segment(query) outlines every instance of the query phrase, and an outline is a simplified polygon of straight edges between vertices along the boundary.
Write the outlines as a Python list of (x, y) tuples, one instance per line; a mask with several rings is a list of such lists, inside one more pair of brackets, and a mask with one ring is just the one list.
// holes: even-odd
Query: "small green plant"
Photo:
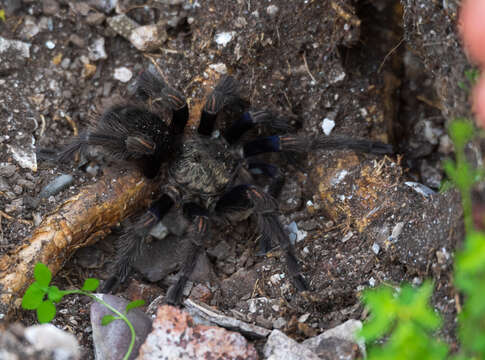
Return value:
[(460, 88), (468, 93), (472, 87), (476, 84), (480, 76), (480, 70), (477, 68), (472, 68), (471, 69), (467, 69), (464, 73), (467, 81), (460, 81), (459, 80), (458, 85)]
[(400, 359), (404, 360), (415, 359), (445, 359), (449, 349), (446, 344), (437, 340), (432, 337), (433, 332), (440, 327), (441, 319), (428, 304), (434, 285), (430, 282), (426, 282), (418, 289), (414, 289), (409, 285), (405, 285), (397, 291), (387, 285), (379, 288), (365, 291), (363, 295), (363, 301), (372, 313), (370, 320), (365, 324), (360, 334), (367, 342), (373, 342), (382, 337), (388, 336), (387, 342), (381, 346), (374, 345), (369, 348), (369, 359)]
[(107, 315), (102, 318), (102, 325), (107, 325), (113, 321), (119, 319), (124, 321), (130, 329), (131, 335), (131, 341), (128, 349), (123, 359), (127, 360), (132, 352), (134, 346), (136, 333), (133, 326), (126, 315), (129, 310), (144, 305), (144, 300), (136, 300), (131, 302), (127, 305), (124, 313), (119, 311), (92, 293), (99, 287), (99, 279), (91, 278), (86, 279), (81, 289), (65, 290), (61, 290), (56, 286), (50, 284), (52, 278), (52, 274), (48, 267), (42, 263), (36, 263), (34, 270), (34, 274), (35, 282), (29, 286), (22, 299), (22, 307), (27, 310), (36, 310), (38, 321), (42, 323), (50, 322), (55, 317), (56, 311), (55, 303), (59, 303), (64, 296), (74, 294), (79, 294), (87, 296), (100, 303), (113, 312), (116, 315)]

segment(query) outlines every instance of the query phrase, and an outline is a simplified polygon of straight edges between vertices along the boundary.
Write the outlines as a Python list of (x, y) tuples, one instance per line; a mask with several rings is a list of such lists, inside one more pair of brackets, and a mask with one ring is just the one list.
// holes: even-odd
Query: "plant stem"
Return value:
[(64, 295), (75, 294), (79, 294), (87, 296), (91, 298), (99, 303), (103, 305), (114, 313), (122, 320), (127, 324), (130, 330), (131, 334), (131, 340), (128, 349), (123, 358), (123, 360), (128, 360), (133, 350), (136, 338), (136, 334), (134, 328), (132, 324), (129, 320), (126, 315), (119, 311), (115, 308), (107, 303), (103, 300), (95, 295), (78, 289), (70, 290), (63, 291)]

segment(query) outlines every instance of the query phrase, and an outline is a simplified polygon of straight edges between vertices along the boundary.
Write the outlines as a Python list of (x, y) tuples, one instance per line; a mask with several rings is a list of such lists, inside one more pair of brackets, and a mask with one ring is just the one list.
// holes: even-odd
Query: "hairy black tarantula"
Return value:
[[(304, 153), (318, 149), (348, 149), (375, 154), (392, 154), (392, 146), (384, 143), (338, 136), (304, 136), (296, 134), (275, 135), (257, 138), (247, 142), (240, 141), (243, 134), (260, 123), (276, 132), (287, 133), (291, 128), (288, 121), (265, 110), (258, 110), (247, 107), (240, 118), (235, 119), (219, 137), (211, 137), (217, 116), (224, 107), (244, 103), (239, 96), (235, 79), (229, 76), (224, 76), (206, 99), (196, 134), (184, 135), (184, 129), (189, 117), (188, 105), (183, 95), (168, 85), (152, 65), (137, 78), (132, 90), (130, 103), (111, 107), (102, 115), (97, 123), (74, 139), (59, 154), (59, 159), (68, 158), (75, 152), (89, 146), (98, 146), (116, 161), (132, 163), (140, 169), (147, 178), (153, 178), (163, 172), (166, 178), (159, 197), (151, 205), (121, 237), (113, 276), (105, 282), (103, 291), (109, 291), (126, 280), (134, 261), (141, 251), (143, 242), (153, 226), (174, 206), (180, 206), (184, 215), (191, 223), (187, 235), (190, 241), (190, 249), (180, 270), (177, 282), (169, 288), (166, 299), (168, 303), (177, 304), (181, 300), (184, 286), (193, 271), (199, 253), (205, 250), (205, 242), (210, 235), (209, 231), (211, 219), (219, 219), (235, 221), (254, 216), (260, 234), (259, 239), (260, 252), (264, 253), (270, 250), (272, 240), (276, 240), (285, 254), (288, 275), (297, 290), (304, 291), (308, 289), (307, 283), (301, 274), (293, 245), (278, 218), (278, 204), (276, 199), (285, 181), (278, 167), (254, 160), (254, 156), (270, 152)], [(269, 180), (268, 192), (253, 184), (253, 175), (262, 175)], [(167, 111), (171, 113), (171, 121), (167, 124)]]

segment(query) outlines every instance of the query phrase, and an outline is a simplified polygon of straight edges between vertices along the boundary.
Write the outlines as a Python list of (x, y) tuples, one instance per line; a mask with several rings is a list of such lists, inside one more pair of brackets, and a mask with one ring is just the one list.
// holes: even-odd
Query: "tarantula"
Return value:
[[(219, 137), (212, 136), (218, 114), (225, 108), (237, 104), (246, 104), (239, 95), (237, 82), (231, 76), (224, 76), (206, 99), (196, 134), (184, 134), (184, 129), (189, 117), (188, 105), (183, 95), (168, 85), (154, 67), (150, 66), (137, 79), (132, 89), (130, 103), (111, 107), (102, 115), (97, 123), (72, 140), (59, 154), (59, 159), (66, 159), (77, 151), (93, 145), (97, 146), (116, 161), (133, 164), (139, 168), (147, 178), (154, 178), (160, 173), (164, 173), (166, 185), (161, 186), (160, 196), (151, 205), (121, 237), (113, 276), (106, 281), (103, 290), (107, 292), (125, 281), (129, 274), (133, 262), (140, 253), (144, 239), (155, 224), (174, 206), (181, 206), (184, 216), (192, 223), (187, 232), (190, 246), (176, 283), (169, 288), (166, 299), (168, 303), (177, 304), (181, 300), (184, 286), (193, 271), (199, 253), (206, 250), (204, 245), (208, 237), (211, 219), (238, 221), (253, 216), (258, 227), (260, 252), (265, 253), (270, 250), (272, 240), (277, 240), (285, 255), (288, 275), (298, 292), (308, 290), (307, 282), (301, 274), (295, 251), (279, 219), (277, 198), (284, 182), (282, 173), (277, 166), (254, 160), (255, 155), (271, 152), (303, 153), (318, 149), (348, 149), (376, 154), (392, 154), (392, 146), (384, 143), (338, 136), (315, 136), (311, 137), (294, 134), (265, 136), (246, 142), (241, 141), (242, 135), (253, 127), (262, 124), (278, 133), (288, 133), (292, 128), (287, 120), (266, 110), (258, 110), (247, 107), (240, 118), (235, 119)], [(267, 192), (254, 184), (253, 175), (265, 176), (270, 182)], [(167, 124), (167, 114), (171, 111), (171, 121)]]

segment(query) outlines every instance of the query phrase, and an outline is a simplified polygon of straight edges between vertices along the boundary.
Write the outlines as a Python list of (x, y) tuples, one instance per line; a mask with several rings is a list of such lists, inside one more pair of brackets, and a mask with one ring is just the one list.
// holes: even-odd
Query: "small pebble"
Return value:
[(278, 329), (280, 329), (284, 327), (287, 323), (287, 321), (282, 317), (280, 317), (274, 321), (273, 322), (273, 328)]
[(279, 8), (278, 7), (274, 5), (271, 5), (266, 8), (266, 13), (270, 16), (272, 17), (276, 15), (279, 10)]
[(375, 241), (372, 246), (372, 251), (377, 255), (379, 253), (380, 249), (379, 243), (378, 245)]
[(351, 231), (349, 231), (342, 239), (341, 241), (344, 242), (348, 241), (353, 235), (353, 232)]
[(335, 121), (331, 120), (332, 119), (325, 118), (323, 121), (321, 126), (323, 131), (327, 136), (330, 135), (330, 134), (332, 130), (335, 126)]
[(124, 67), (120, 67), (115, 69), (113, 77), (117, 80), (121, 82), (125, 83), (131, 80), (133, 73), (128, 68)]
[(231, 41), (233, 37), (236, 33), (233, 31), (231, 32), (225, 32), (217, 33), (215, 36), (215, 42), (219, 45), (223, 47), (224, 47)]
[(90, 60), (95, 61), (108, 58), (105, 48), (105, 38), (101, 37), (95, 40), (88, 48), (89, 53), (88, 56)]
[(52, 181), (44, 187), (41, 191), (39, 195), (40, 198), (48, 198), (58, 193), (71, 184), (74, 180), (72, 175), (68, 175), (64, 174), (64, 175), (59, 176)]
[(53, 41), (49, 40), (45, 43), (45, 45), (46, 47), (51, 50), (55, 48), (56, 44)]

